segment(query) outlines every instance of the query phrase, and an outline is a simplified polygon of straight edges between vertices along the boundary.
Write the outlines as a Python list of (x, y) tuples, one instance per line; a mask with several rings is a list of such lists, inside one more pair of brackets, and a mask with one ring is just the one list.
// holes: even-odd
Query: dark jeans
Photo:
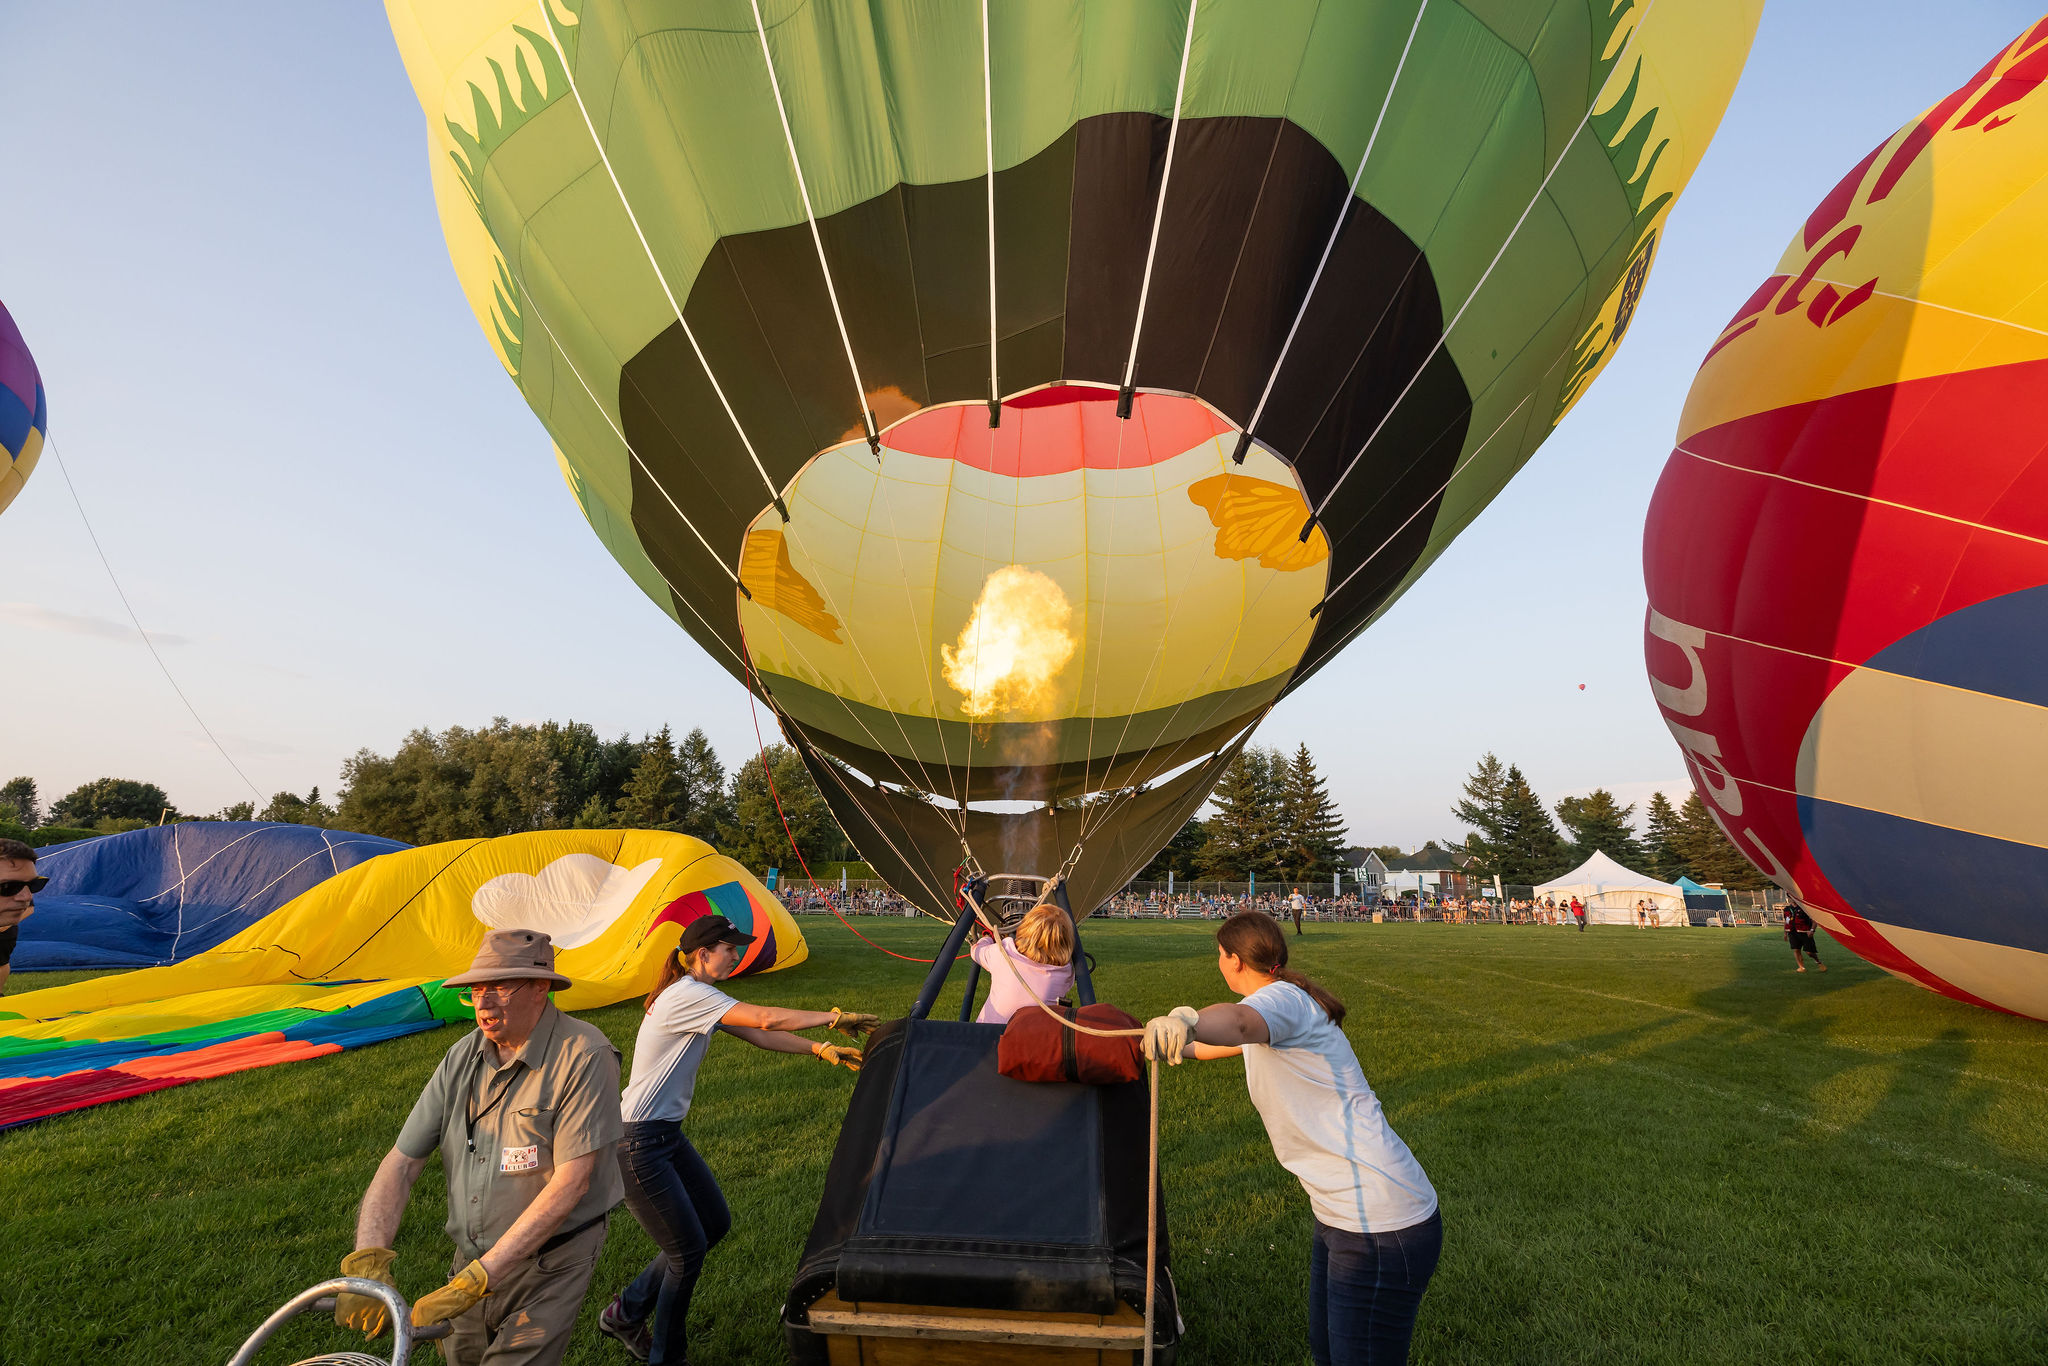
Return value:
[(628, 1209), (661, 1251), (621, 1295), (622, 1311), (630, 1321), (651, 1321), (652, 1349), (649, 1366), (677, 1366), (687, 1360), (686, 1323), (690, 1300), (707, 1254), (731, 1228), (731, 1214), (714, 1176), (675, 1122), (626, 1123), (618, 1152)]
[(1409, 1344), (1422, 1297), (1438, 1263), (1443, 1237), (1440, 1213), (1422, 1223), (1386, 1233), (1360, 1234), (1315, 1223), (1310, 1282), (1310, 1347), (1316, 1366), (1386, 1366), (1407, 1362)]

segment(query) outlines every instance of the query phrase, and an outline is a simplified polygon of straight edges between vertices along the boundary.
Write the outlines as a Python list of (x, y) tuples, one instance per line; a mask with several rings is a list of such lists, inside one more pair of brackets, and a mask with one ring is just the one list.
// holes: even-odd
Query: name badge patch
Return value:
[(500, 1170), (501, 1174), (516, 1173), (537, 1170), (540, 1165), (538, 1145), (521, 1147), (503, 1147)]

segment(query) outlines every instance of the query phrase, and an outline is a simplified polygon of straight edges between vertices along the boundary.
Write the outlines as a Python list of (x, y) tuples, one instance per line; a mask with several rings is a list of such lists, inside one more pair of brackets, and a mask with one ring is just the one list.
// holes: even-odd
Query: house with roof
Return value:
[(1384, 861), (1386, 872), (1383, 883), (1384, 891), (1397, 896), (1410, 890), (1424, 896), (1439, 898), (1472, 896), (1479, 894), (1479, 879), (1469, 870), (1475, 856), (1463, 850), (1446, 849), (1431, 840), (1412, 854)]

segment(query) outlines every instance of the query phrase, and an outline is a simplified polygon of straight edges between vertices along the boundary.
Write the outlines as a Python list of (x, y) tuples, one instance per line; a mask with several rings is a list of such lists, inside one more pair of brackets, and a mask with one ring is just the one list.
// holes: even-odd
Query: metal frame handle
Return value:
[(269, 1316), (244, 1343), (227, 1366), (249, 1366), (263, 1346), (282, 1326), (302, 1314), (334, 1311), (336, 1295), (347, 1293), (382, 1300), (393, 1328), (392, 1357), (393, 1366), (404, 1366), (415, 1342), (445, 1338), (451, 1329), (447, 1323), (436, 1324), (417, 1329), (411, 1324), (407, 1302), (394, 1286), (361, 1277), (337, 1277), (306, 1288)]

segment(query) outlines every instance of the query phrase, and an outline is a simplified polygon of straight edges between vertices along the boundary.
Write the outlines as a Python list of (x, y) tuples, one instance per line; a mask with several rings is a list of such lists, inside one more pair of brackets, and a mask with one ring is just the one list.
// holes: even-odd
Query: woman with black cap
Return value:
[(736, 1000), (717, 986), (737, 968), (751, 939), (723, 916), (708, 915), (689, 923), (647, 999), (622, 1100), (624, 1127), (618, 1151), (627, 1207), (659, 1248), (658, 1256), (600, 1313), (599, 1330), (621, 1342), (640, 1361), (678, 1366), (686, 1361), (686, 1321), (691, 1295), (708, 1252), (730, 1228), (730, 1213), (713, 1174), (682, 1132), (681, 1122), (690, 1109), (696, 1076), (714, 1031), (720, 1030), (768, 1051), (811, 1054), (830, 1064), (858, 1071), (863, 1057), (858, 1047), (805, 1040), (791, 1031), (830, 1028), (857, 1038), (874, 1029), (879, 1017), (844, 1010), (812, 1011), (757, 1006)]

